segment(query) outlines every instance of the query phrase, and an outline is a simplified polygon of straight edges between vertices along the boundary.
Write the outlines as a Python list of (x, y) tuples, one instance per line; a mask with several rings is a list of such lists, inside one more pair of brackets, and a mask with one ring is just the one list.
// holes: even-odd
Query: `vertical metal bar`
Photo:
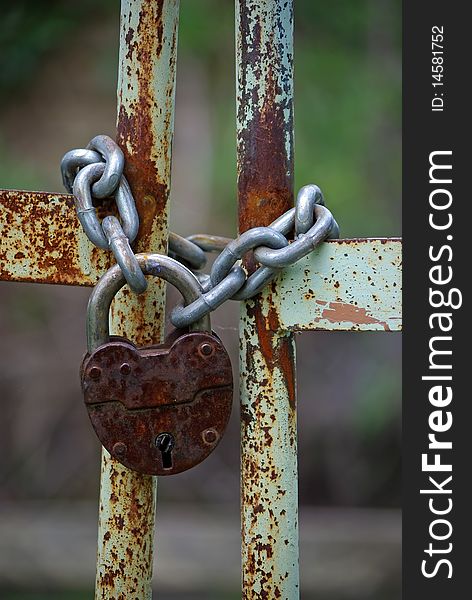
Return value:
[[(279, 331), (277, 316), (270, 289), (242, 307), (240, 326), (241, 411), (242, 453), (241, 463), (243, 599), (280, 598), (293, 600), (299, 597), (298, 558), (298, 495), (294, 345), (292, 336)], [(259, 225), (266, 225), (293, 205), (293, 0), (236, 0), (237, 104), (237, 137), (239, 216), (240, 231)]]
[[(170, 186), (171, 151), (173, 128), (178, 16), (179, 0), (122, 0), (121, 9), (117, 139), (126, 156), (126, 173), (135, 197), (140, 217), (140, 230), (134, 251), (165, 251), (167, 236), (167, 208)], [(96, 589), (96, 599), (142, 600), (152, 598), (152, 564), (156, 495), (156, 478), (140, 475), (123, 467), (103, 451), (102, 459)], [(160, 341), (164, 320), (164, 286), (157, 281), (150, 281), (148, 292), (138, 297), (126, 289), (116, 298), (112, 312), (111, 326), (113, 333), (127, 336), (139, 344), (154, 343)]]

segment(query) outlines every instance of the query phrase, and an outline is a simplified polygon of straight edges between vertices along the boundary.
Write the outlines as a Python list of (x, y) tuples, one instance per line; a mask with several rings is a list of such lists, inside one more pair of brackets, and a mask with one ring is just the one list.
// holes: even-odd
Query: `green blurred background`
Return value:
[[(0, 283), (0, 599), (92, 598), (99, 449), (81, 405), (77, 370), (85, 345), (83, 328), (88, 290)], [(400, 340), (398, 335), (318, 333), (298, 337), (300, 438), (301, 566), (302, 597), (323, 600), (387, 600), (400, 598)], [(320, 185), (345, 237), (400, 235), (401, 148), (401, 4), (399, 0), (295, 0), (295, 158), (296, 188), (311, 181)], [(84, 146), (97, 132), (113, 135), (115, 120), (119, 1), (20, 0), (3, 7), (0, 29), (0, 188), (62, 190), (58, 162), (67, 149)], [(171, 219), (171, 226), (180, 233), (208, 232), (234, 236), (236, 228), (234, 57), (234, 8), (231, 0), (181, 0)], [(236, 409), (230, 429), (217, 452), (198, 468), (159, 484), (157, 598), (237, 598), (239, 593), (238, 418)], [(221, 308), (212, 321), (237, 362), (237, 306)]]

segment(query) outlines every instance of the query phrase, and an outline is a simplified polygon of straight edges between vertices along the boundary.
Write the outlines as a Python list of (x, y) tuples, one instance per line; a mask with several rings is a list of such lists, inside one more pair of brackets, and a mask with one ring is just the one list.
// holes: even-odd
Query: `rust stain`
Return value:
[[(239, 230), (243, 232), (255, 226), (265, 226), (293, 206), (293, 152), (287, 153), (287, 144), (291, 149), (293, 145), (293, 109), (291, 99), (280, 101), (285, 95), (279, 84), (275, 70), (278, 65), (278, 49), (274, 39), (268, 44), (261, 44), (261, 25), (255, 13), (248, 9), (248, 2), (241, 1), (239, 5), (240, 9), (240, 32), (242, 43), (240, 62), (246, 66), (240, 69), (238, 86), (242, 95), (238, 100), (238, 122), (246, 125), (238, 133), (238, 187), (239, 209)], [(260, 82), (259, 87), (250, 87), (247, 77), (249, 68), (253, 68), (256, 75), (261, 73), (261, 64), (269, 65), (264, 82)], [(246, 110), (249, 105), (253, 111), (253, 118), (246, 124)], [(264, 85), (263, 97), (260, 88)]]
[(155, 79), (154, 66), (161, 54), (163, 43), (163, 0), (143, 2), (139, 17), (137, 32), (125, 22), (123, 26), (128, 28), (125, 38), (128, 43), (126, 57), (137, 67), (133, 76), (137, 82), (137, 95), (128, 108), (124, 102), (120, 102), (117, 126), (117, 141), (125, 154), (126, 164), (125, 171), (135, 198), (140, 218), (140, 229), (138, 237), (138, 251), (150, 251), (149, 244), (150, 238), (156, 226), (164, 228), (165, 210), (169, 195), (168, 178), (160, 174), (156, 162), (156, 152), (166, 157), (170, 155), (167, 139), (164, 135), (163, 143), (158, 145), (155, 138), (155, 114), (158, 109), (164, 110), (164, 107), (157, 107), (155, 93), (158, 83)]
[[(170, 184), (170, 165), (173, 122), (173, 90), (175, 78), (176, 34), (178, 19), (178, 2), (174, 0), (139, 0), (135, 2), (122, 2), (121, 25), (120, 84), (118, 95), (117, 141), (125, 154), (126, 164), (125, 172), (134, 195), (140, 219), (140, 228), (134, 248), (136, 252), (165, 251), (167, 236), (167, 207)], [(97, 597), (112, 599), (151, 598), (151, 591), (155, 497), (155, 478), (128, 470), (104, 451), (102, 462), (102, 475), (97, 587)], [(149, 287), (147, 292), (137, 297), (125, 287), (118, 295), (112, 308), (112, 331), (125, 336), (141, 346), (159, 343), (164, 323), (164, 282), (155, 280)], [(103, 531), (111, 531), (111, 538), (106, 541)], [(111, 575), (112, 581), (105, 581)]]
[[(104, 521), (104, 526), (109, 527), (102, 539), (103, 555), (109, 555), (109, 561), (101, 566), (98, 573), (99, 588), (103, 598), (110, 598), (110, 593), (114, 593), (125, 588), (128, 593), (140, 593), (147, 584), (145, 575), (152, 571), (152, 546), (147, 542), (152, 533), (154, 522), (154, 500), (152, 492), (152, 486), (145, 485), (151, 483), (151, 478), (144, 476), (138, 477), (132, 486), (128, 480), (124, 468), (109, 457), (105, 457), (104, 467), (109, 468), (111, 486), (108, 491), (110, 495), (116, 495), (120, 500), (120, 512), (116, 512), (113, 503), (109, 503), (106, 498), (100, 507), (101, 517)], [(139, 558), (139, 566), (128, 563), (135, 555)], [(136, 568), (143, 576), (142, 580), (138, 580)], [(116, 598), (127, 598), (126, 594), (120, 593)], [(139, 478), (141, 486), (136, 485)]]
[[(280, 463), (279, 444), (295, 445), (295, 374), (292, 336), (281, 335), (278, 315), (272, 299), (275, 288), (247, 302), (241, 341), (242, 349), (243, 402), (241, 406), (242, 454), (241, 458), (243, 555), (243, 598), (273, 599), (281, 597), (285, 570), (279, 572), (280, 531), (286, 521), (277, 509), (277, 501), (286, 501), (285, 479), (291, 465), (286, 472)], [(291, 55), (285, 63), (284, 49), (277, 38), (281, 26), (280, 12), (284, 3), (262, 4), (252, 0), (240, 0), (237, 4), (239, 22), (238, 41), (238, 174), (239, 230), (243, 232), (252, 227), (267, 225), (293, 206), (293, 117), (291, 91)], [(250, 273), (255, 267), (253, 256), (244, 261)], [(281, 423), (288, 423), (288, 435), (282, 434)]]
[[(247, 106), (251, 107), (254, 116), (238, 134), (238, 178), (239, 230), (243, 232), (253, 227), (267, 225), (293, 206), (293, 110), (291, 97), (282, 103), (279, 98), (286, 96), (280, 86), (275, 70), (280, 67), (277, 46), (273, 37), (270, 44), (263, 44), (261, 40), (261, 24), (256, 11), (249, 8), (251, 3), (241, 1), (239, 5), (240, 35), (242, 41), (240, 63), (246, 66), (240, 69), (238, 86), (242, 94), (238, 101), (238, 121), (245, 124)], [(274, 332), (278, 331), (278, 318), (276, 308), (271, 304), (268, 316), (264, 316), (258, 295), (250, 312), (256, 323), (261, 350), (269, 373), (278, 367), (287, 383), (293, 409), (295, 403), (293, 353), (293, 346), (288, 338), (275, 336)], [(262, 63), (269, 64), (265, 78), (263, 98), (260, 88), (250, 88), (247, 79), (248, 67), (252, 67), (260, 75)], [(246, 267), (251, 271), (256, 267), (252, 258), (246, 259)]]
[[(175, 77), (177, 18), (170, 17), (171, 12), (177, 15), (178, 3), (150, 0), (140, 0), (137, 23), (131, 21), (131, 13), (122, 16), (122, 36), (125, 42), (123, 82), (119, 94), (119, 109), (117, 125), (117, 140), (125, 155), (126, 163), (125, 171), (135, 198), (140, 220), (140, 228), (134, 247), (135, 252), (166, 252), (167, 240), (167, 207), (170, 190), (170, 168), (173, 122), (173, 90)], [(111, 309), (116, 323), (125, 324), (130, 321), (130, 312), (133, 312), (133, 330), (122, 327), (121, 332), (131, 336), (141, 345), (156, 343), (160, 341), (161, 328), (155, 325), (163, 320), (163, 308), (164, 282), (156, 280), (153, 284), (154, 290), (153, 295), (158, 301), (153, 302), (149, 293), (135, 299), (125, 291), (120, 295), (121, 303)], [(172, 40), (164, 39), (164, 28), (170, 24)], [(169, 50), (169, 55), (163, 52), (164, 44)], [(129, 10), (136, 11), (136, 6), (130, 5)], [(165, 92), (163, 101), (161, 91), (164, 85)], [(170, 18), (172, 22), (166, 25), (164, 20)]]
[[(264, 373), (268, 373), (271, 377), (275, 370), (281, 373), (288, 390), (291, 408), (295, 411), (296, 407), (294, 356), (293, 345), (290, 336), (280, 335), (280, 324), (277, 310), (269, 297), (270, 306), (266, 317), (260, 299), (256, 298), (253, 303), (247, 305), (247, 314), (254, 321), (258, 336), (258, 345), (254, 347), (254, 351), (259, 350), (263, 356), (264, 364), (262, 370), (260, 365), (248, 365), (247, 371), (250, 377), (257, 377), (257, 384), (270, 390), (273, 384), (272, 380), (262, 378)], [(250, 417), (245, 410), (242, 414), (242, 420), (251, 421)], [(255, 355), (251, 351), (249, 361)], [(276, 283), (271, 283), (272, 289)]]
[[(84, 244), (85, 238), (77, 218), (73, 196), (69, 194), (56, 194), (43, 192), (8, 190), (0, 190), (0, 280), (38, 282), (53, 284), (92, 286), (111, 264), (111, 259), (108, 252), (96, 249), (89, 255), (88, 248), (93, 246)], [(97, 210), (100, 218), (107, 214), (117, 214), (112, 202), (102, 204)], [(84, 267), (87, 262), (89, 268)]]

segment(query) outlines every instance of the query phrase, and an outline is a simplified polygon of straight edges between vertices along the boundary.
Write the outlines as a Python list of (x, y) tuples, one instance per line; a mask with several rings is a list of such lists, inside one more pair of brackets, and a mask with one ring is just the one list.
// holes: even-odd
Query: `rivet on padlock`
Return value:
[[(126, 282), (118, 266), (113, 266), (100, 280), (90, 296), (87, 312), (87, 334), (88, 352), (82, 364), (81, 375), (85, 403), (93, 426), (103, 446), (120, 462), (129, 468), (145, 474), (165, 475), (178, 473), (197, 465), (209, 455), (219, 443), (230, 417), (232, 401), (232, 371), (229, 357), (219, 338), (211, 332), (210, 320), (207, 315), (193, 325), (190, 331), (173, 331), (163, 344), (141, 348), (124, 338), (110, 337), (108, 321), (110, 305), (117, 292)], [(156, 254), (137, 254), (137, 259), (144, 273), (164, 279), (175, 286), (181, 293), (186, 304), (192, 302), (202, 294), (201, 286), (190, 270), (171, 258)]]

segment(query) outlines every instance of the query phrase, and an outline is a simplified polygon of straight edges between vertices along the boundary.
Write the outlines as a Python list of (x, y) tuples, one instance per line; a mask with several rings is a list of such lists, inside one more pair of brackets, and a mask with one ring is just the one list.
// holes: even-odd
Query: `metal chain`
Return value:
[[(129, 184), (123, 174), (124, 166), (124, 156), (118, 145), (109, 136), (99, 135), (92, 139), (86, 149), (76, 149), (65, 154), (61, 162), (62, 179), (66, 189), (74, 194), (77, 213), (85, 233), (91, 242), (99, 248), (111, 250), (122, 270), (128, 284), (134, 292), (141, 293), (147, 289), (147, 282), (131, 248), (139, 229), (139, 217)], [(108, 216), (100, 223), (93, 202), (93, 197), (102, 199), (114, 195), (121, 221), (114, 216)]]
[[(339, 237), (339, 227), (330, 211), (326, 208), (323, 195), (318, 186), (310, 184), (302, 187), (298, 193), (295, 207), (283, 214), (267, 227), (255, 227), (243, 233), (236, 239), (202, 234), (196, 234), (185, 238), (169, 232), (169, 255), (188, 267), (199, 282), (202, 294), (187, 306), (179, 305), (171, 311), (171, 323), (180, 328), (188, 327), (229, 300), (246, 300), (256, 295), (283, 269), (309, 254), (324, 240)], [(78, 217), (88, 238), (98, 247), (112, 251), (130, 288), (140, 294), (147, 288), (147, 282), (131, 246), (139, 230), (139, 219), (132, 193), (124, 175), (124, 156), (118, 145), (108, 136), (98, 135), (85, 148), (69, 151), (61, 160), (61, 171), (65, 188), (74, 194)], [(102, 199), (114, 195), (121, 221), (114, 216), (106, 216), (100, 224), (92, 198)], [(260, 266), (248, 277), (240, 262), (251, 251)], [(208, 275), (202, 272), (206, 265), (208, 252), (218, 254)], [(295, 239), (290, 243), (287, 238), (293, 231)]]

